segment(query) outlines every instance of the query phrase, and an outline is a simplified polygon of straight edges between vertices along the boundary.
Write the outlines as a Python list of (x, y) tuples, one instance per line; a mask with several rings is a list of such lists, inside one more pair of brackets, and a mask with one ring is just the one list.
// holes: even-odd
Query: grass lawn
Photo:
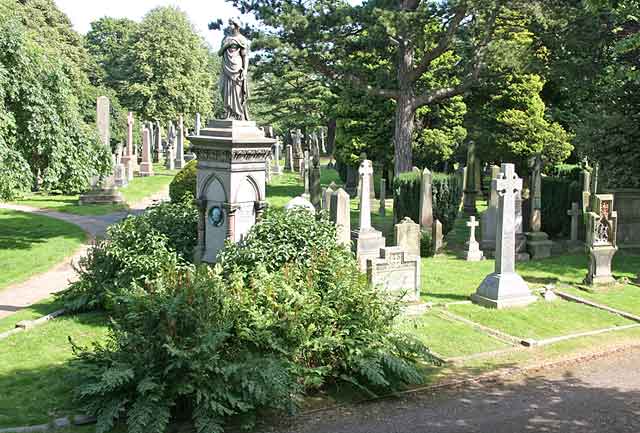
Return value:
[(410, 318), (404, 319), (399, 326), (401, 330), (412, 334), (425, 343), (434, 352), (447, 358), (462, 356), (508, 348), (510, 345), (487, 335), (461, 322), (451, 320), (438, 314), (438, 310), (434, 309), (417, 318)]
[(53, 297), (48, 298), (30, 306), (22, 309), (4, 318), (0, 319), (0, 333), (13, 329), (16, 323), (25, 320), (34, 320), (63, 308), (63, 303), (57, 300)]
[(134, 204), (145, 198), (161, 191), (168, 186), (174, 176), (179, 171), (175, 170), (169, 171), (161, 164), (154, 164), (154, 168), (155, 176), (145, 177), (136, 177), (125, 187), (119, 189), (127, 203), (125, 205), (111, 204), (91, 204), (81, 205), (78, 203), (79, 195), (65, 195), (45, 194), (35, 193), (15, 202), (16, 203), (43, 209), (48, 209), (66, 213), (88, 216), (95, 216), (104, 215), (115, 212), (126, 210), (128, 205)]
[(68, 340), (69, 336), (79, 344), (85, 344), (104, 338), (106, 331), (104, 315), (95, 314), (61, 317), (44, 325), (0, 341), (0, 408), (0, 427), (5, 427), (45, 423), (49, 419), (78, 413), (76, 406), (72, 401), (72, 390), (78, 379), (69, 361), (73, 356)]
[(86, 233), (76, 225), (44, 216), (8, 210), (0, 210), (0, 274), (0, 290), (12, 284), (24, 281), (36, 274), (47, 270), (77, 250), (86, 239)]
[(535, 303), (523, 308), (519, 308), (496, 310), (470, 304), (460, 305), (451, 305), (447, 308), (452, 312), (475, 322), (520, 338), (544, 339), (574, 333), (627, 325), (637, 323), (608, 312), (576, 303), (562, 300), (547, 302), (540, 299)]

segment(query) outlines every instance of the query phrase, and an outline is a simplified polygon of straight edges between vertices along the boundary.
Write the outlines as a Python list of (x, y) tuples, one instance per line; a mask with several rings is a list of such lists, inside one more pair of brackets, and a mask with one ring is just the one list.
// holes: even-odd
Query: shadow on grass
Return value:
[(83, 242), (86, 236), (83, 231), (75, 226), (75, 225), (44, 216), (18, 212), (2, 212), (0, 215), (0, 250), (30, 249), (39, 244), (46, 244), (49, 239), (56, 238), (74, 239)]
[(470, 297), (466, 295), (451, 293), (441, 293), (421, 292), (422, 295), (429, 298), (429, 300), (433, 299), (437, 300), (438, 299), (444, 299), (450, 302), (461, 301), (469, 301)]

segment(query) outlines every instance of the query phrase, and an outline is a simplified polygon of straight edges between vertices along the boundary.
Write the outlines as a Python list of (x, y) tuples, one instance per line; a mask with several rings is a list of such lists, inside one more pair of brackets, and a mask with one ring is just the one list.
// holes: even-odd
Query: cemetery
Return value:
[[(632, 360), (640, 344), (640, 189), (637, 112), (640, 89), (633, 58), (640, 52), (635, 2), (586, 2), (563, 9), (545, 2), (414, 2), (288, 1), (214, 1), (234, 7), (237, 16), (212, 15), (207, 31), (219, 37), (214, 47), (180, 7), (151, 5), (142, 19), (96, 17), (84, 35), (76, 31), (61, 2), (0, 0), (0, 281), (0, 432), (166, 432), (285, 431), (289, 423), (305, 423), (305, 416), (346, 408), (344, 417), (402, 399), (416, 405), (426, 393), (447, 399), (486, 383), (556, 373), (613, 356)], [(600, 414), (587, 406), (570, 421), (551, 413), (552, 432)], [(578, 30), (590, 41), (600, 40), (610, 57), (582, 45)], [(636, 401), (633, 386), (612, 400)], [(575, 69), (586, 63), (594, 65), (585, 77)], [(561, 42), (547, 35), (550, 29), (566, 38)], [(535, 431), (530, 423), (509, 428)], [(523, 400), (535, 387), (522, 386)], [(380, 418), (379, 432), (392, 424)], [(452, 411), (467, 407), (461, 398)]]

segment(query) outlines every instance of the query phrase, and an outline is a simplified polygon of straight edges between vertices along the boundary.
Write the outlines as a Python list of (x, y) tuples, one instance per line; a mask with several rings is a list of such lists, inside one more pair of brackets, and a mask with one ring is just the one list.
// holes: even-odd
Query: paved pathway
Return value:
[(0, 208), (38, 214), (66, 221), (79, 226), (90, 235), (89, 242), (78, 249), (73, 255), (46, 272), (32, 277), (24, 282), (12, 285), (0, 292), (0, 318), (8, 316), (21, 309), (29, 306), (56, 293), (65, 289), (70, 282), (74, 281), (78, 277), (72, 267), (85, 254), (91, 241), (97, 236), (102, 236), (108, 226), (117, 222), (129, 215), (142, 212), (145, 208), (158, 201), (166, 200), (168, 196), (168, 188), (131, 206), (131, 210), (99, 216), (84, 216), (76, 215), (22, 205), (0, 203)]
[(523, 377), (498, 384), (469, 386), (462, 390), (439, 391), (433, 395), (417, 395), (395, 400), (352, 406), (347, 408), (318, 413), (297, 419), (291, 426), (262, 431), (284, 433), (492, 433), (546, 432), (569, 433), (635, 433), (640, 432), (640, 348), (580, 364)]

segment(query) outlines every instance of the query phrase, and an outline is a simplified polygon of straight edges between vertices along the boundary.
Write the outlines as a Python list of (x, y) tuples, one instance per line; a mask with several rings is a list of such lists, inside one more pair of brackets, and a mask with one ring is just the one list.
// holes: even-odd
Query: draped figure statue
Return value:
[(248, 93), (248, 70), (249, 42), (240, 32), (240, 27), (238, 22), (233, 19), (229, 21), (230, 25), (230, 32), (223, 40), (218, 55), (222, 57), (222, 71), (220, 79), (220, 86), (226, 119), (243, 120), (249, 120), (247, 107)]

